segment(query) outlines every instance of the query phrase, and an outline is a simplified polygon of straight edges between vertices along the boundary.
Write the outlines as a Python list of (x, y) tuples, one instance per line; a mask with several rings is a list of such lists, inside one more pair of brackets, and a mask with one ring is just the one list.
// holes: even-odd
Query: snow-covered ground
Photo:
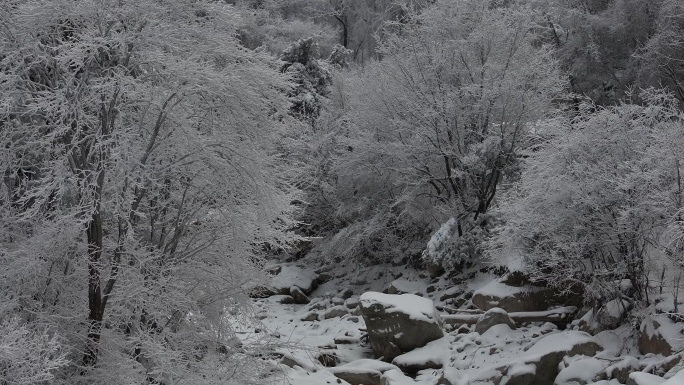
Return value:
[[(568, 352), (581, 343), (592, 343), (602, 348), (594, 357), (578, 354), (564, 357), (559, 366), (560, 372), (552, 385), (620, 385), (620, 381), (606, 377), (606, 373), (622, 370), (637, 371), (658, 367), (665, 358), (661, 356), (638, 356), (633, 330), (627, 325), (592, 336), (577, 330), (561, 330), (552, 323), (539, 323), (519, 326), (515, 331), (505, 325), (496, 325), (482, 334), (473, 331), (474, 325), (462, 326), (455, 330), (447, 326), (445, 336), (394, 359), (394, 364), (403, 367), (431, 362), (444, 369), (426, 369), (409, 376), (392, 364), (375, 360), (366, 333), (366, 325), (357, 304), (365, 299), (386, 300), (400, 306), (403, 299), (414, 301), (409, 304), (417, 318), (429, 318), (433, 303), (442, 311), (446, 294), (478, 290), (490, 294), (500, 286), (493, 276), (483, 273), (459, 286), (444, 278), (430, 281), (428, 277), (408, 268), (382, 265), (360, 269), (356, 266), (326, 271), (330, 279), (309, 294), (310, 304), (282, 304), (284, 297), (278, 295), (253, 301), (263, 325), (236, 325), (239, 337), (246, 341), (270, 336), (275, 340), (273, 362), (283, 370), (271, 378), (278, 385), (348, 384), (335, 376), (334, 372), (383, 373), (386, 383), (393, 385), (423, 384), (434, 385), (446, 378), (453, 385), (490, 384), (495, 377), (498, 385), (517, 385), (516, 379), (538, 369), (543, 356), (553, 352)], [(301, 284), (295, 270), (286, 266), (287, 273), (276, 280), (280, 288)], [(412, 296), (389, 296), (381, 294), (361, 294), (385, 289), (391, 285), (401, 292), (417, 293), (425, 299)], [(656, 385), (655, 377), (637, 376), (635, 385)], [(322, 354), (336, 359), (335, 368), (325, 366), (318, 360)], [(300, 274), (307, 280), (312, 277), (311, 271)], [(676, 367), (665, 377), (671, 377), (677, 372)], [(466, 303), (462, 306), (473, 309), (472, 304)], [(677, 382), (672, 385), (684, 385), (684, 380)]]

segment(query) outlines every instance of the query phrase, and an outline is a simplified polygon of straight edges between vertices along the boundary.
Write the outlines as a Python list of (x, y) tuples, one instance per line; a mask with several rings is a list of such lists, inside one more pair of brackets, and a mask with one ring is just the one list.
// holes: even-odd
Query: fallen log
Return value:
[[(516, 312), (508, 313), (509, 317), (517, 324), (520, 324), (536, 322), (548, 322), (555, 323), (569, 319), (577, 312), (577, 308), (572, 306), (536, 312)], [(444, 322), (449, 325), (474, 324), (479, 320), (482, 314), (444, 314), (440, 316)]]

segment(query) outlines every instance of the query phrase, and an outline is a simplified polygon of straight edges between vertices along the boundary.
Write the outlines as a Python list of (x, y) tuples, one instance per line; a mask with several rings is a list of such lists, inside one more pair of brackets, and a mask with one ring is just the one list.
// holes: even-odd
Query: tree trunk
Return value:
[(86, 229), (88, 246), (88, 305), (89, 303), (87, 344), (83, 359), (83, 366), (94, 366), (97, 362), (99, 340), (100, 342), (102, 323), (105, 309), (107, 292), (104, 296), (101, 286), (103, 242), (103, 222), (101, 214), (101, 199), (105, 177), (105, 173), (101, 163), (98, 167), (97, 182), (95, 189), (95, 195), (93, 213)]
[(93, 214), (87, 229), (88, 253), (88, 304), (89, 302), (87, 346), (83, 359), (84, 366), (91, 366), (95, 365), (97, 361), (98, 349), (104, 312), (104, 306), (101, 287), (101, 269), (100, 262), (102, 255), (102, 219), (100, 213), (97, 212)]

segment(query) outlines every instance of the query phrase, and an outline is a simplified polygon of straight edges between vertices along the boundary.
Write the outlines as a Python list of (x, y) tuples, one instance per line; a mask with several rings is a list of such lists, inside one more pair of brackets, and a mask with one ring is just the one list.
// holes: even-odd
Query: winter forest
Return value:
[(0, 0), (0, 385), (60, 384), (251, 385), (683, 385), (684, 381), (684, 161), (684, 0)]

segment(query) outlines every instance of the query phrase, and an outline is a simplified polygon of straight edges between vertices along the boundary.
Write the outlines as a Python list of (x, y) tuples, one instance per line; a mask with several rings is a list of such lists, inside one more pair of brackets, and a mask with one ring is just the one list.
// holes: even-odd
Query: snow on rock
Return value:
[(289, 294), (289, 291), (292, 286), (296, 286), (302, 289), (305, 294), (309, 294), (316, 288), (317, 282), (317, 275), (312, 271), (303, 269), (294, 265), (283, 265), (279, 274), (274, 277), (271, 282), (271, 286), (277, 290), (282, 294)]
[(350, 385), (346, 381), (340, 380), (331, 373), (329, 371), (321, 370), (313, 372), (299, 367), (293, 368), (283, 368), (282, 380), (282, 384), (311, 385), (323, 385), (327, 384), (346, 385)]
[(394, 313), (400, 313), (407, 316), (412, 320), (425, 322), (433, 324), (437, 324), (441, 323), (438, 311), (435, 308), (432, 300), (411, 294), (393, 295), (374, 292), (367, 292), (361, 295), (360, 300), (362, 308), (368, 308), (379, 305), (387, 314)]
[[(549, 334), (536, 340), (527, 351), (521, 350), (517, 352), (506, 344), (500, 347), (509, 351), (505, 354), (499, 354), (504, 357), (506, 361), (500, 361), (494, 366), (490, 366), (489, 370), (485, 364), (483, 370), (476, 372), (483, 382), (497, 383), (500, 385), (553, 384), (556, 377), (559, 373), (559, 365), (566, 355), (572, 356), (580, 354), (592, 356), (602, 348), (591, 335), (583, 332), (573, 331), (565, 331)], [(483, 337), (490, 337), (496, 340), (509, 340), (520, 335), (518, 331), (513, 331), (506, 328), (508, 332), (508, 338), (501, 335), (490, 336), (488, 331)], [(492, 362), (497, 362), (496, 358)]]
[(666, 314), (655, 315), (647, 316), (642, 322), (639, 335), (639, 349), (640, 353), (645, 354), (650, 353), (668, 356), (680, 351), (684, 348), (683, 343), (684, 337), (681, 332), (682, 328), (681, 324), (677, 324), (670, 320)]
[(396, 365), (389, 363), (372, 359), (359, 359), (340, 366), (334, 369), (349, 369), (353, 368), (361, 370), (372, 370), (377, 371), (382, 373), (383, 372), (394, 369), (399, 369)]
[[(661, 377), (647, 373), (641, 372), (630, 373), (627, 385), (664, 385), (665, 379)], [(681, 383), (673, 383), (673, 384), (681, 385)]]
[(556, 352), (564, 352), (570, 355), (582, 354), (588, 356), (592, 356), (602, 349), (595, 338), (585, 332), (575, 331), (566, 331), (547, 335), (536, 342), (527, 352), (528, 355), (541, 355)]
[(475, 326), (475, 331), (482, 334), (494, 326), (503, 324), (507, 326), (511, 329), (516, 329), (515, 322), (511, 319), (506, 311), (500, 308), (492, 308), (485, 312), (480, 318), (477, 322)]
[(605, 370), (606, 364), (594, 357), (589, 357), (576, 360), (560, 371), (555, 380), (554, 385), (585, 385), (600, 380), (605, 379)]
[(404, 372), (414, 374), (421, 370), (428, 369), (437, 369), (442, 368), (448, 364), (451, 356), (451, 352), (455, 338), (454, 336), (448, 335), (430, 342), (425, 346), (395, 357), (392, 363), (398, 367)]
[(386, 371), (381, 378), (380, 385), (414, 385), (417, 383), (413, 379), (407, 376), (400, 370), (396, 369)]
[(411, 351), (443, 336), (441, 319), (431, 300), (411, 294), (393, 295), (374, 292), (367, 292), (360, 296), (360, 308), (366, 324), (371, 346), (376, 357), (389, 361), (402, 353)]
[(334, 374), (337, 378), (341, 379), (352, 385), (380, 385), (382, 373), (376, 370), (369, 369), (347, 368), (331, 368), (330, 372)]
[(349, 314), (349, 309), (344, 306), (339, 305), (341, 306), (336, 306), (329, 309), (323, 315), (324, 319), (328, 319), (341, 317), (345, 315)]
[(624, 384), (627, 382), (629, 374), (633, 372), (639, 371), (639, 361), (634, 357), (629, 356), (625, 356), (618, 361), (610, 364), (605, 370), (606, 374), (609, 379), (617, 379), (620, 383)]
[(328, 370), (336, 376), (352, 385), (379, 385), (381, 382), (381, 377), (383, 373), (389, 370), (398, 370), (397, 366), (380, 361), (368, 359), (360, 359)]
[(475, 291), (472, 298), (472, 303), (482, 310), (486, 311), (495, 307), (499, 307), (510, 313), (517, 312), (544, 311), (556, 303), (553, 289), (545, 289), (534, 287), (518, 287), (510, 286), (497, 279), (492, 281)]

